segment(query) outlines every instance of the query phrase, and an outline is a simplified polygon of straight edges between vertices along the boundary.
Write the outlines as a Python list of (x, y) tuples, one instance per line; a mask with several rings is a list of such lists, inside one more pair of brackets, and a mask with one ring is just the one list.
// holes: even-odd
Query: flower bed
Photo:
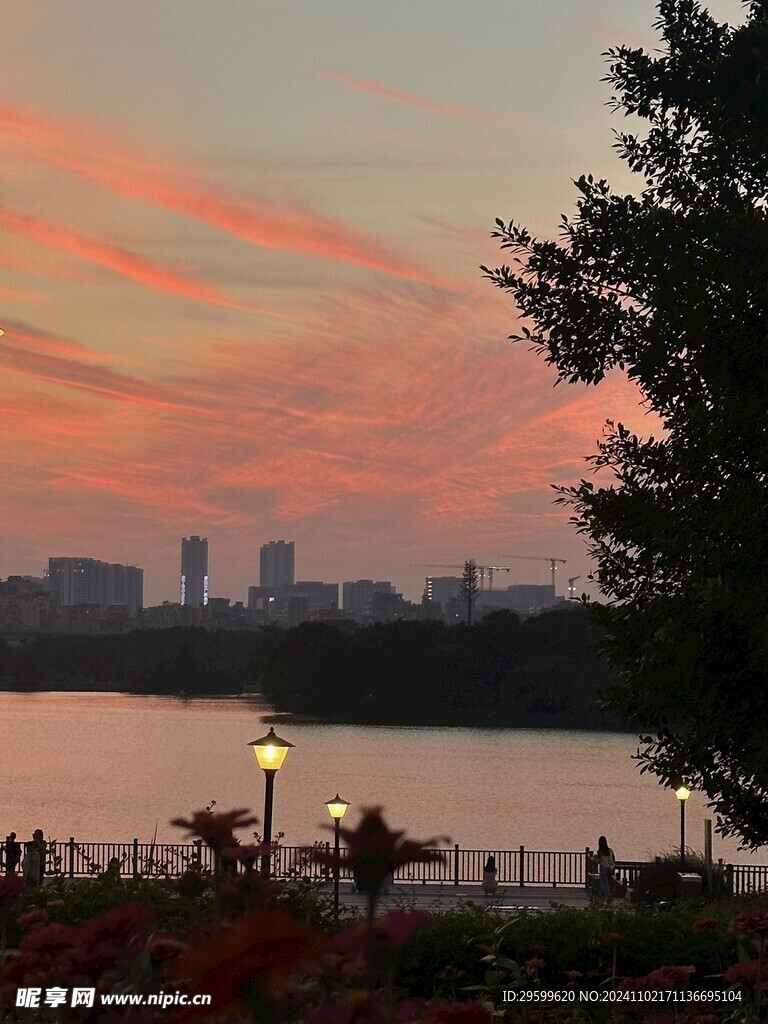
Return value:
[[(125, 881), (109, 876), (75, 882), (58, 878), (27, 892), (15, 878), (0, 879), (0, 923), (4, 940), (0, 976), (0, 1019), (6, 1021), (110, 1020), (99, 1000), (108, 995), (140, 998), (161, 992), (177, 1000), (165, 1007), (128, 1005), (108, 1011), (122, 1020), (180, 1022), (191, 1020), (267, 1024), (479, 1024), (493, 1021), (678, 1020), (699, 1024), (758, 1019), (768, 978), (768, 901), (756, 899), (695, 904), (683, 901), (662, 912), (643, 906), (593, 904), (589, 909), (556, 907), (544, 914), (521, 912), (511, 917), (469, 901), (462, 908), (432, 915), (406, 906), (377, 915), (378, 891), (395, 867), (435, 854), (387, 827), (378, 808), (365, 812), (357, 830), (344, 830), (348, 856), (369, 894), (367, 913), (359, 919), (340, 919), (318, 883), (298, 874), (289, 884), (267, 880), (255, 870), (264, 849), (237, 841), (236, 831), (256, 824), (245, 812), (215, 813), (210, 809), (178, 824), (202, 838), (216, 854), (217, 873), (192, 868), (178, 879)], [(46, 1005), (47, 992), (67, 992), (82, 986), (96, 990), (94, 1006)], [(20, 991), (43, 993), (41, 1004), (17, 1005)], [(200, 993), (211, 996), (211, 1006), (183, 1004)], [(307, 857), (328, 858), (315, 849)]]

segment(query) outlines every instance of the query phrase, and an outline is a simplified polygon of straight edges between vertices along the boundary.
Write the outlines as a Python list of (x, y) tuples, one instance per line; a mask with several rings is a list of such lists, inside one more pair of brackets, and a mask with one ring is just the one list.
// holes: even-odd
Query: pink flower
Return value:
[(216, 813), (207, 810), (194, 812), (190, 820), (179, 818), (171, 820), (172, 825), (185, 829), (192, 835), (200, 837), (210, 847), (219, 852), (227, 847), (238, 845), (233, 833), (236, 829), (249, 827), (258, 823), (258, 819), (250, 814), (247, 809), (237, 809), (227, 812)]
[[(340, 834), (347, 845), (345, 864), (352, 869), (371, 899), (375, 899), (385, 881), (398, 867), (414, 862), (432, 862), (442, 860), (444, 855), (429, 848), (447, 840), (432, 838), (422, 843), (403, 839), (404, 831), (391, 831), (384, 821), (381, 807), (364, 808), (361, 820), (355, 829), (340, 828)], [(313, 851), (313, 858), (316, 862), (335, 867), (340, 863), (335, 854)]]

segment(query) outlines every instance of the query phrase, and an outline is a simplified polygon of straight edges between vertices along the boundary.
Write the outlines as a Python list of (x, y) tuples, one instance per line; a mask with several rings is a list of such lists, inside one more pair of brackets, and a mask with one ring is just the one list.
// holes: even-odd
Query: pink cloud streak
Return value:
[(389, 86), (385, 84), (336, 70), (326, 70), (321, 72), (322, 77), (344, 87), (369, 94), (381, 99), (418, 108), (435, 114), (484, 123), (509, 127), (520, 126), (521, 120), (517, 118), (470, 106), (452, 104), (436, 100)]
[(0, 142), (21, 148), (23, 155), (45, 165), (67, 172), (119, 195), (173, 211), (208, 224), (258, 247), (354, 265), (419, 283), (445, 288), (454, 286), (416, 267), (389, 251), (379, 238), (298, 204), (277, 204), (265, 201), (250, 201), (245, 205), (208, 187), (190, 187), (186, 171), (130, 154), (115, 139), (90, 137), (81, 127), (60, 125), (50, 119), (0, 104)]
[(12, 233), (52, 249), (64, 252), (107, 268), (128, 279), (155, 290), (202, 302), (240, 311), (288, 319), (285, 315), (261, 308), (246, 306), (229, 300), (213, 287), (191, 280), (166, 269), (132, 252), (86, 236), (72, 230), (0, 207), (0, 226)]

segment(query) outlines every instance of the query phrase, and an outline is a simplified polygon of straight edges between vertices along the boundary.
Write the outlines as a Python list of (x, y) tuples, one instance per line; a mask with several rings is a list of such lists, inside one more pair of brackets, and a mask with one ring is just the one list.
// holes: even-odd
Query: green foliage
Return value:
[(668, 853), (651, 860), (640, 869), (635, 890), (640, 899), (655, 900), (673, 900), (677, 898), (677, 876), (681, 871), (699, 874), (702, 879), (702, 893), (706, 896), (721, 896), (725, 894), (726, 887), (723, 869), (718, 865), (713, 865), (712, 880), (712, 892), (707, 892), (707, 878), (705, 858), (702, 854), (686, 849), (685, 864), (681, 863), (679, 852)]
[(72, 880), (59, 877), (49, 878), (44, 886), (28, 890), (19, 903), (16, 916), (36, 908), (47, 908), (50, 919), (68, 925), (84, 923), (108, 909), (132, 902), (142, 903), (154, 907), (158, 913), (158, 928), (171, 929), (184, 927), (192, 921), (212, 915), (212, 902), (207, 894), (194, 902), (181, 898), (169, 887), (161, 882), (147, 879), (125, 879), (103, 876), (94, 878)]
[(559, 488), (560, 500), (575, 510), (572, 523), (589, 540), (596, 567), (593, 576), (610, 603), (594, 610), (605, 631), (603, 647), (619, 678), (609, 695), (612, 705), (644, 731), (641, 765), (668, 783), (681, 775), (706, 792), (721, 818), (720, 831), (757, 846), (768, 841), (768, 751), (762, 737), (768, 710), (768, 434), (766, 417), (768, 306), (768, 10), (765, 3), (750, 3), (747, 22), (737, 28), (718, 24), (697, 0), (660, 0), (658, 26), (664, 42), (654, 55), (624, 46), (607, 51), (615, 109), (646, 122), (644, 134), (617, 133), (615, 149), (638, 178), (638, 194), (616, 195), (606, 181), (583, 174), (577, 181), (576, 215), (562, 218), (559, 242), (534, 239), (524, 227), (498, 220), (495, 235), (514, 263), (483, 272), (500, 288), (510, 291), (522, 316), (519, 335), (556, 368), (558, 382), (599, 383), (610, 371), (622, 371), (641, 388), (647, 409), (661, 421), (657, 436), (639, 437), (622, 424), (609, 421), (591, 468), (609, 473), (609, 481)]
[[(705, 978), (721, 973), (722, 967), (738, 960), (738, 942), (727, 930), (733, 910), (733, 903), (708, 904), (706, 908), (684, 901), (662, 914), (648, 907), (596, 904), (588, 908), (556, 907), (552, 912), (501, 914), (474, 905), (433, 916), (428, 925), (410, 942), (400, 961), (396, 982), (410, 993), (427, 997), (444, 994), (455, 971), (463, 972), (458, 985), (467, 990), (489, 989), (499, 982), (502, 988), (521, 983), (520, 970), (530, 958), (542, 958), (544, 965), (528, 983), (555, 988), (567, 988), (566, 972), (580, 972), (587, 987), (596, 988), (613, 975), (615, 958), (616, 977), (640, 977), (662, 966), (695, 965), (694, 985), (703, 985)], [(693, 923), (705, 917), (720, 921), (712, 930), (696, 930)], [(496, 971), (507, 972), (509, 983), (485, 975)]]
[(42, 635), (19, 647), (6, 649), (0, 666), (15, 688), (36, 688), (53, 684), (85, 688), (99, 682), (115, 683), (121, 689), (137, 693), (188, 694), (240, 693), (244, 687), (252, 687), (258, 683), (264, 660), (276, 641), (277, 630), (267, 628), (256, 631), (207, 630), (199, 627), (180, 627), (166, 630), (136, 630), (124, 635), (91, 636)]
[(401, 958), (395, 978), (396, 984), (411, 994), (428, 998), (436, 994), (446, 995), (456, 987), (457, 979), (460, 988), (476, 985), (481, 986), (485, 981), (486, 965), (480, 962), (482, 954), (474, 944), (477, 939), (504, 924), (505, 918), (484, 906), (469, 904), (461, 908), (434, 915), (426, 926), (413, 937)]

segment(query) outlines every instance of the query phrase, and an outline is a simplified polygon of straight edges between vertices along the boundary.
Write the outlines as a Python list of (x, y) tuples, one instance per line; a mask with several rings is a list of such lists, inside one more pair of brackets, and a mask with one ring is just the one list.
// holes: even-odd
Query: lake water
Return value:
[[(275, 781), (274, 831), (283, 830), (288, 846), (331, 837), (322, 827), (331, 821), (324, 803), (338, 793), (351, 804), (344, 824), (356, 822), (356, 811), (367, 805), (382, 804), (389, 824), (420, 840), (445, 835), (465, 848), (496, 849), (583, 850), (605, 833), (619, 858), (637, 859), (679, 845), (679, 805), (673, 793), (639, 771), (631, 757), (637, 746), (631, 735), (552, 730), (401, 728), (288, 723), (279, 725), (276, 732), (295, 744)], [(3, 835), (13, 828), (23, 839), (39, 826), (52, 838), (100, 842), (151, 839), (156, 825), (160, 841), (177, 841), (182, 835), (168, 823), (215, 800), (219, 809), (249, 807), (262, 819), (265, 780), (247, 743), (267, 733), (267, 708), (256, 699), (186, 700), (107, 693), (0, 693), (0, 777), (3, 781), (0, 826)], [(686, 810), (688, 846), (703, 849), (705, 799), (693, 792)], [(714, 855), (731, 861), (768, 863), (768, 849), (753, 857), (715, 836)]]

